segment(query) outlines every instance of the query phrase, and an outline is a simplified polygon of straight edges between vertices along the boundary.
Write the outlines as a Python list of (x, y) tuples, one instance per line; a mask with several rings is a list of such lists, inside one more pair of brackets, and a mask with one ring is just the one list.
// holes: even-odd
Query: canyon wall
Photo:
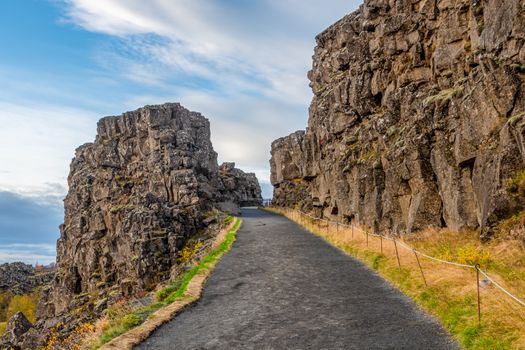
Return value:
[(314, 94), (307, 129), (275, 141), (272, 145), (272, 179), (275, 205), (301, 208), (323, 216), (347, 222), (354, 221), (380, 231), (412, 232), (431, 226), (458, 229), (479, 228), (483, 237), (489, 236), (498, 223), (524, 209), (522, 186), (525, 162), (525, 0), (367, 0), (358, 10), (342, 19), (317, 36), (312, 70), (308, 74)]
[[(179, 253), (188, 240), (208, 237), (216, 219), (218, 203), (228, 200), (232, 205), (261, 204), (260, 189), (256, 177), (229, 166), (225, 171), (217, 165), (217, 155), (211, 144), (209, 121), (199, 113), (189, 111), (178, 104), (165, 104), (158, 106), (147, 106), (120, 116), (103, 118), (98, 123), (96, 141), (77, 148), (68, 179), (69, 191), (65, 200), (65, 218), (57, 248), (57, 273), (51, 285), (44, 291), (38, 310), (39, 327), (50, 328), (58, 323), (74, 325), (102, 314), (108, 305), (122, 298), (135, 297), (154, 288), (158, 283), (166, 280), (177, 271)], [(229, 185), (233, 176), (234, 186)]]

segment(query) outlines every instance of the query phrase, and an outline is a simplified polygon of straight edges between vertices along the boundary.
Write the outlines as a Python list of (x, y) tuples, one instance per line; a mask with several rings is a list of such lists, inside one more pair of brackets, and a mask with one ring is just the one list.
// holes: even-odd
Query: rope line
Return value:
[[(489, 276), (486, 272), (480, 269), (473, 265), (457, 263), (448, 261), (433, 257), (415, 249), (411, 247), (404, 242), (387, 236), (369, 233), (367, 234), (374, 237), (381, 238), (399, 243), (402, 247), (408, 250), (415, 252), (420, 255), (428, 259), (438, 262), (454, 266), (472, 269), (476, 269), (483, 275), (495, 286), (515, 301), (525, 307), (525, 302), (515, 296)], [(367, 232), (358, 227), (324, 219), (315, 217), (307, 213), (298, 210), (299, 213), (312, 219), (338, 225), (343, 227), (352, 228), (352, 227), (356, 230), (366, 234)]]
[(409, 246), (405, 243), (402, 241), (397, 240), (397, 244), (398, 243), (405, 248), (411, 251), (414, 251), (420, 255), (432, 260), (443, 263), (455, 266), (474, 269), (477, 268), (473, 265), (464, 264), (452, 262), (433, 257), (417, 250)]
[(513, 295), (498, 283), (491, 278), (486, 272), (480, 269), (478, 269), (480, 273), (484, 275), (487, 279), (502, 291), (514, 300), (523, 306), (525, 306), (525, 302)]

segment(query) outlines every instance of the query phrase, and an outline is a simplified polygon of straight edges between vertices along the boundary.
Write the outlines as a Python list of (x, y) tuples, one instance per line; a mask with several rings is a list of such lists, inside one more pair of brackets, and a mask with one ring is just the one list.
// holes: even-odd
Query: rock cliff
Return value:
[(221, 182), (219, 193), (219, 207), (226, 211), (231, 212), (235, 214), (239, 214), (239, 206), (258, 206), (262, 204), (262, 197), (260, 185), (255, 174), (253, 173), (246, 173), (239, 169), (235, 168), (235, 163), (229, 162), (225, 162), (219, 168), (219, 175)]
[(214, 222), (213, 213), (219, 202), (227, 200), (237, 205), (243, 205), (247, 201), (257, 202), (260, 192), (256, 177), (229, 166), (220, 174), (216, 155), (210, 140), (210, 128), (208, 120), (199, 113), (189, 111), (178, 104), (166, 104), (158, 106), (147, 106), (120, 116), (103, 118), (98, 123), (96, 140), (78, 148), (68, 177), (69, 191), (65, 200), (65, 218), (57, 248), (57, 273), (50, 287), (45, 290), (38, 308), (38, 327), (49, 328), (60, 322), (73, 325), (101, 314), (109, 304), (121, 298), (132, 297), (153, 289), (159, 282), (164, 281), (177, 269), (179, 253), (189, 239), (205, 235)]
[(525, 162), (525, 0), (366, 0), (357, 11), (343, 18), (318, 36), (311, 70), (308, 75), (314, 95), (311, 105), (307, 131), (294, 133), (273, 143), (271, 160), (274, 203), (284, 206), (298, 206), (324, 216), (346, 221), (355, 221), (377, 230), (412, 232), (431, 226), (456, 229), (479, 228), (486, 237), (499, 222), (522, 210), (525, 205), (521, 190)]

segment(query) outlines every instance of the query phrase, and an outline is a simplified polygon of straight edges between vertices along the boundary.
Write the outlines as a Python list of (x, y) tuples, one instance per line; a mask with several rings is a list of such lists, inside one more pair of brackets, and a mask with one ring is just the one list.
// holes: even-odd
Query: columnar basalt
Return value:
[(165, 104), (158, 106), (147, 106), (117, 117), (107, 117), (99, 120), (95, 142), (79, 147), (72, 162), (69, 178), (69, 192), (65, 200), (65, 219), (58, 244), (56, 277), (51, 285), (44, 293), (38, 312), (39, 325), (47, 329), (58, 322), (74, 318), (73, 324), (100, 314), (111, 302), (123, 297), (132, 297), (151, 289), (177, 271), (179, 252), (188, 240), (205, 235), (213, 223), (213, 214), (218, 202), (226, 198), (236, 205), (241, 205), (247, 200), (256, 200), (258, 184), (256, 177), (230, 168), (235, 175), (235, 186), (249, 184), (249, 188), (224, 188), (224, 178), (219, 175), (217, 157), (210, 140), (210, 126), (208, 120), (199, 113), (189, 111), (178, 104)]
[(518, 184), (525, 165), (525, 83), (525, 1), (521, 0), (402, 0), (367, 0), (357, 11), (343, 18), (318, 36), (312, 71), (308, 74), (314, 94), (307, 130), (276, 141), (272, 148), (272, 177), (275, 204), (289, 206), (296, 205), (315, 210), (318, 215), (356, 222), (381, 230), (412, 232), (431, 226), (457, 229), (480, 228), (485, 237), (498, 222), (523, 209), (524, 203)]
[(239, 212), (238, 206), (258, 206), (262, 205), (262, 197), (260, 185), (255, 174), (253, 173), (246, 173), (239, 169), (235, 168), (235, 163), (231, 162), (225, 162), (219, 168), (219, 177), (221, 181), (221, 186), (219, 193), (220, 206), (226, 209), (231, 208), (235, 213)]

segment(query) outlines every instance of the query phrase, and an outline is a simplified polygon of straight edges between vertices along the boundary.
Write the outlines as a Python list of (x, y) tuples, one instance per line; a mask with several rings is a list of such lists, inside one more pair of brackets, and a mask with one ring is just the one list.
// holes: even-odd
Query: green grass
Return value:
[[(157, 291), (156, 296), (158, 301), (152, 304), (134, 311), (119, 316), (118, 310), (112, 314), (108, 311), (108, 318), (110, 318), (112, 325), (102, 333), (98, 340), (90, 349), (97, 349), (115, 338), (140, 325), (153, 313), (163, 307), (177, 300), (184, 298), (188, 286), (191, 280), (199, 273), (203, 271), (212, 269), (218, 261), (231, 247), (235, 239), (236, 234), (241, 224), (241, 220), (238, 218), (234, 225), (227, 233), (223, 242), (202, 259), (199, 263), (187, 272), (179, 277), (167, 286)], [(230, 219), (229, 222), (234, 219)]]

